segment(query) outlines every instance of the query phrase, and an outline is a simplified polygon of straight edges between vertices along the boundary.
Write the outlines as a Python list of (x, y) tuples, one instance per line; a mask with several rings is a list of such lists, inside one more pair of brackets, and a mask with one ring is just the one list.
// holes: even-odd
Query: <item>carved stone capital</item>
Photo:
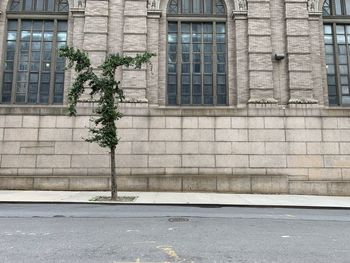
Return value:
[(232, 19), (237, 20), (247, 19), (247, 13), (249, 12), (245, 11), (238, 11), (234, 10), (233, 12), (232, 10), (231, 17)]
[(147, 4), (148, 10), (159, 10), (160, 8), (160, 1), (158, 0), (148, 0)]
[(322, 7), (320, 5), (320, 0), (308, 0), (307, 3), (308, 10), (310, 15), (314, 15), (315, 17), (315, 15), (320, 16), (322, 15)]
[(234, 11), (247, 11), (247, 0), (234, 0)]
[(75, 0), (73, 1), (73, 5), (74, 6), (70, 7), (71, 14), (72, 12), (73, 17), (81, 17), (85, 15), (86, 0)]
[(153, 9), (148, 9), (147, 14), (147, 18), (156, 19), (160, 19), (162, 12), (161, 10)]
[(86, 0), (74, 0), (73, 5), (74, 8), (78, 8), (82, 9), (81, 8), (85, 9), (86, 5)]
[(74, 8), (70, 8), (70, 12), (71, 12), (73, 17), (84, 17), (85, 15), (85, 8), (78, 8), (72, 7)]

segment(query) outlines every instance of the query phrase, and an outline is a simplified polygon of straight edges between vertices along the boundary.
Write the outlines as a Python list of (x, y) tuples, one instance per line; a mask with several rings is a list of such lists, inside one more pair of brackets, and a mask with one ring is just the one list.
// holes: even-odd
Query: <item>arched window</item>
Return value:
[(170, 0), (167, 11), (168, 28), (167, 37), (168, 41), (167, 52), (167, 99), (168, 105), (227, 105), (227, 86), (226, 63), (227, 59), (226, 26), (226, 9), (222, 0)]
[(350, 79), (349, 80), (350, 72), (350, 0), (325, 0), (323, 7), (324, 30), (325, 52), (327, 71), (327, 76), (329, 105), (350, 106), (350, 91), (349, 87)]
[(4, 56), (4, 70), (1, 91), (1, 103), (32, 104), (62, 104), (63, 100), (64, 73), (65, 63), (64, 58), (59, 58), (57, 50), (61, 47), (66, 45), (67, 37), (68, 0), (12, 0), (9, 4), (7, 12), (7, 39)]

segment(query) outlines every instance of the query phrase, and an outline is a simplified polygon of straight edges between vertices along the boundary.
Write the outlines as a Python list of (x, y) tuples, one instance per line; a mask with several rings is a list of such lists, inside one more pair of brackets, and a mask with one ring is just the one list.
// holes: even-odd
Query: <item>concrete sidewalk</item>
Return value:
[(294, 195), (278, 195), (248, 194), (234, 194), (212, 193), (194, 193), (172, 192), (119, 192), (119, 196), (129, 196), (136, 197), (135, 201), (128, 202), (90, 201), (97, 196), (109, 196), (110, 192), (92, 192), (70, 191), (20, 191), (2, 190), (0, 193), (0, 202), (46, 203), (98, 203), (109, 204), (113, 203), (120, 204), (164, 204), (193, 205), (221, 205), (244, 206), (260, 206), (283, 207), (313, 207), (336, 208), (350, 208), (350, 197), (328, 196)]

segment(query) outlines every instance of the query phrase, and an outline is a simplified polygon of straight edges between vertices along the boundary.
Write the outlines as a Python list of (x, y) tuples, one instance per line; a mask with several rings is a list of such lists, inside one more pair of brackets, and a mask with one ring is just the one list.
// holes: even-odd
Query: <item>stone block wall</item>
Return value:
[[(219, 110), (165, 109), (153, 108), (130, 104), (122, 106), (126, 116), (118, 122), (121, 141), (117, 148), (117, 166), (121, 190), (199, 191), (209, 191), (251, 193), (275, 193), (350, 195), (350, 123), (349, 110), (336, 111), (313, 109), (252, 108), (244, 110), (224, 109)], [(52, 109), (51, 114), (40, 115), (40, 111), (26, 114), (24, 109), (18, 116), (15, 111), (0, 115), (0, 189), (28, 189), (99, 190), (108, 188), (110, 160), (107, 150), (83, 141), (82, 137), (88, 137), (87, 129), (89, 122), (89, 109), (83, 110), (82, 116), (72, 118), (59, 114), (58, 109)]]
[[(226, 1), (228, 106), (222, 107), (170, 107), (166, 106), (167, 20), (167, 1), (123, 0), (88, 0), (80, 7), (70, 2), (68, 44), (87, 51), (95, 67), (110, 53), (121, 53), (127, 55), (148, 51), (156, 53), (157, 57), (152, 58), (152, 65), (138, 70), (127, 68), (117, 70), (116, 76), (121, 82), (128, 100), (142, 103), (126, 103), (121, 106), (125, 116), (118, 124), (121, 140), (117, 153), (117, 164), (120, 190), (193, 191), (208, 191), (250, 193), (276, 193), (350, 195), (350, 108), (327, 108), (327, 89), (323, 46), (322, 19), (320, 10), (308, 10), (307, 0), (230, 0)], [(93, 106), (86, 102), (81, 104), (78, 117), (70, 118), (65, 115), (65, 106), (0, 105), (0, 189), (100, 190), (106, 190), (109, 186), (110, 159), (107, 150), (81, 140), (88, 136), (87, 129)], [(0, 38), (6, 34), (6, 8), (8, 0), (0, 1)], [(65, 91), (66, 95), (75, 73), (67, 71), (65, 77)], [(0, 41), (0, 58), (4, 53), (4, 41)], [(0, 63), (0, 82), (1, 86), (4, 63)], [(276, 59), (275, 54), (285, 55), (283, 60)], [(314, 103), (296, 105), (292, 103)]]

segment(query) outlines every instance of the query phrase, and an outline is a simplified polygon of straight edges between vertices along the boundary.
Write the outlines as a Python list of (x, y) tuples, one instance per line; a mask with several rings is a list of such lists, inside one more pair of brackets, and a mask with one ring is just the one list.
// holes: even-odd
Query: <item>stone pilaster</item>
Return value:
[[(124, 19), (123, 42), (123, 55), (133, 55), (147, 51), (147, 1), (143, 0), (125, 0)], [(122, 75), (122, 85), (126, 99), (126, 100), (137, 101), (146, 101), (147, 77), (147, 73), (146, 68), (138, 69), (136, 70), (132, 68), (124, 68)]]
[[(108, 10), (109, 4), (108, 0), (87, 0), (85, 6), (85, 20), (83, 32), (84, 36), (83, 38), (82, 49), (88, 53), (93, 67), (97, 67), (105, 60), (107, 52), (108, 26)], [(81, 98), (80, 102), (83, 102), (91, 99), (89, 94), (91, 90), (87, 89)]]
[(311, 55), (309, 25), (309, 14), (307, 1), (285, 0), (286, 26), (287, 49), (288, 55), (288, 66), (289, 88), (289, 103), (294, 104), (315, 103), (316, 101), (313, 96), (313, 85), (311, 77)]
[(109, 4), (108, 0), (90, 0), (86, 2), (85, 15), (84, 34), (83, 49), (88, 52), (91, 59), (91, 61), (94, 66), (99, 65), (103, 62), (106, 56), (107, 50), (108, 28), (108, 12)]
[(250, 94), (249, 103), (274, 103), (278, 102), (274, 99), (273, 88), (273, 77), (272, 54), (271, 27), (271, 22), (270, 1), (266, 0), (248, 0), (248, 48), (249, 70), (249, 92)]
[[(67, 45), (75, 47), (73, 48), (83, 49), (84, 35), (85, 13), (85, 5), (78, 5), (76, 0), (70, 8), (70, 17), (68, 21), (69, 27), (68, 26), (69, 31), (68, 34), (69, 36)], [(70, 70), (65, 73), (65, 82), (64, 84), (66, 88), (65, 89), (64, 103), (67, 103), (67, 99), (70, 86), (76, 76), (75, 70)]]
[(147, 73), (147, 98), (150, 104), (158, 104), (158, 100), (159, 82), (158, 78), (159, 74), (159, 66), (158, 62), (159, 56), (159, 20), (161, 16), (161, 10), (155, 9), (151, 6), (147, 13), (147, 32), (148, 30), (147, 39), (147, 47), (148, 51), (157, 54), (158, 57), (152, 58), (152, 63), (149, 67)]
[(234, 25), (235, 29), (234, 32), (235, 36), (235, 69), (236, 89), (237, 105), (246, 105), (249, 99), (248, 74), (248, 46), (247, 42), (248, 36), (247, 10), (234, 10), (232, 13), (232, 17), (234, 21)]
[(74, 8), (70, 8), (72, 18), (70, 22), (71, 28), (70, 33), (69, 31), (71, 42), (71, 44), (76, 48), (82, 49), (83, 48), (84, 34), (85, 12), (85, 7), (72, 7)]
[[(274, 98), (278, 99), (279, 104), (286, 105), (289, 99), (288, 74), (288, 61), (286, 53), (286, 42), (285, 31), (286, 27), (285, 18), (285, 6), (284, 1), (278, 0), (271, 0), (270, 3), (271, 14), (272, 52), (273, 74)], [(280, 59), (276, 59), (275, 54), (278, 54)]]
[(310, 40), (311, 64), (312, 76), (311, 74), (312, 81), (313, 93), (314, 97), (320, 105), (328, 104), (328, 90), (326, 84), (327, 81), (326, 76), (327, 76), (324, 62), (325, 60), (323, 30), (322, 12), (317, 10), (313, 10), (309, 8), (309, 24)]
[[(123, 14), (124, 14), (124, 0), (114, 0), (109, 2), (109, 13), (108, 36), (108, 53), (111, 54), (118, 54), (116, 53), (123, 54), (123, 34), (124, 18)], [(122, 77), (122, 69), (117, 68), (116, 73), (116, 79), (121, 81)]]

